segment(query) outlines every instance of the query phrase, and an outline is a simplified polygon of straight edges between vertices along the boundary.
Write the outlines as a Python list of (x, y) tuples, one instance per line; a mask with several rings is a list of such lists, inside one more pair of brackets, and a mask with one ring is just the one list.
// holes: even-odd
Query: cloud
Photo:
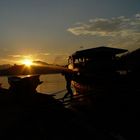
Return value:
[(68, 53), (63, 53), (55, 52), (57, 53), (53, 52), (55, 53), (47, 52), (43, 52), (39, 53), (35, 56), (33, 57), (36, 58), (35, 61), (40, 61), (38, 62), (42, 61), (45, 62), (49, 64), (57, 64), (62, 65), (67, 63), (67, 59), (69, 55)]
[(68, 31), (74, 34), (75, 35), (88, 35), (105, 36), (115, 36), (117, 35), (126, 36), (131, 33), (140, 34), (140, 14), (136, 14), (135, 17), (129, 18), (127, 18), (123, 16), (110, 18), (111, 19), (104, 18), (100, 18), (90, 19), (88, 23), (79, 23), (78, 26), (74, 27), (68, 28)]
[(135, 17), (140, 19), (140, 13), (139, 13), (135, 15)]
[(66, 54), (59, 54), (54, 57), (53, 64), (56, 64), (63, 65), (67, 64), (68, 59), (68, 55)]
[(21, 58), (23, 56), (19, 55), (9, 55), (9, 57), (17, 58)]
[(17, 63), (15, 62), (17, 61), (6, 58), (2, 58), (0, 61), (0, 65), (3, 64), (12, 64)]
[(18, 54), (12, 54), (8, 55), (9, 58), (12, 59), (10, 58), (15, 59), (32, 59), (33, 58), (35, 54), (30, 55), (32, 54), (27, 55), (23, 55), (22, 53), (22, 55)]
[(40, 55), (49, 56), (51, 54), (49, 53), (40, 53)]
[(90, 36), (103, 38), (107, 37), (108, 41), (108, 44), (119, 44), (122, 46), (126, 46), (126, 44), (129, 45), (129, 44), (139, 46), (140, 44), (140, 13), (139, 13), (134, 16), (130, 18), (124, 16), (108, 18), (99, 18), (91, 19), (86, 23), (81, 23), (77, 24), (73, 27), (68, 28), (67, 31), (68, 31), (77, 36)]

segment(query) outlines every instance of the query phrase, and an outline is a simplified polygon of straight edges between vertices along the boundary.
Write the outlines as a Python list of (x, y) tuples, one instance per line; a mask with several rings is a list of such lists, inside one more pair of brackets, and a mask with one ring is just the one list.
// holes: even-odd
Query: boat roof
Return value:
[(115, 48), (114, 48), (103, 46), (100, 47), (92, 48), (79, 51), (76, 51), (73, 55), (72, 53), (72, 57), (77, 58), (91, 57), (96, 56), (113, 56), (117, 54), (123, 53), (129, 51), (125, 49)]

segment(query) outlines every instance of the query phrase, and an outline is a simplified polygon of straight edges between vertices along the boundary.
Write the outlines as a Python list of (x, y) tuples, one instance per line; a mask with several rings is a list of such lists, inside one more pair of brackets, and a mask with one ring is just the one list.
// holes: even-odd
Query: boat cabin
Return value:
[(69, 57), (68, 61), (69, 67), (69, 68), (75, 70), (73, 69), (78, 69), (80, 71), (84, 70), (82, 69), (87, 69), (88, 71), (90, 70), (94, 71), (93, 70), (97, 69), (97, 71), (104, 70), (108, 68), (112, 67), (117, 60), (118, 59), (117, 55), (128, 51), (124, 49), (123, 49), (107, 47), (103, 46), (100, 47), (87, 49), (85, 50), (77, 51)]

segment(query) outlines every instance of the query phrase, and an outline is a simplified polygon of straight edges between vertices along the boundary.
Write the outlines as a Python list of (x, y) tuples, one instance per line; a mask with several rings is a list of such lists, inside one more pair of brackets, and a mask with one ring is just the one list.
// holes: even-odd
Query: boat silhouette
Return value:
[(73, 79), (72, 83), (74, 87), (75, 87), (77, 92), (83, 93), (96, 90), (97, 88), (101, 90), (101, 89), (105, 90), (102, 88), (107, 88), (107, 85), (111, 84), (115, 78), (119, 75), (119, 71), (121, 70), (121, 59), (117, 56), (128, 51), (124, 49), (105, 47), (106, 46), (102, 46), (100, 47), (94, 48), (77, 51), (70, 56), (69, 57), (68, 64), (69, 66), (68, 67), (74, 71), (77, 71), (77, 75), (74, 76)]
[(27, 77), (21, 78), (16, 76), (12, 76), (8, 78), (10, 86), (9, 90), (0, 88), (0, 105), (1, 112), (0, 119), (1, 123), (0, 128), (1, 132), (0, 135), (0, 139), (2, 134), (6, 139), (10, 138), (19, 139), (19, 138), (26, 139), (92, 139), (103, 140), (105, 139), (109, 140), (132, 139), (139, 139), (139, 126), (140, 122), (139, 118), (140, 98), (140, 86), (138, 81), (140, 77), (139, 70), (140, 66), (139, 59), (140, 53), (139, 49), (129, 53), (124, 49), (105, 47), (100, 47), (78, 51), (73, 54), (69, 57), (68, 64), (70, 71), (65, 68), (60, 70), (73, 74), (72, 84), (80, 95), (73, 98), (75, 99), (69, 101), (68, 109), (64, 104), (58, 100), (56, 100), (51, 96), (42, 94), (36, 92), (36, 87), (43, 82), (39, 80), (39, 75), (25, 76)]

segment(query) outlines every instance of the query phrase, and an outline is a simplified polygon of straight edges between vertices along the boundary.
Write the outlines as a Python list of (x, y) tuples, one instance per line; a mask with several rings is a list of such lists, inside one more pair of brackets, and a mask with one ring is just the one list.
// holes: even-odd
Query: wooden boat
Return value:
[(26, 76), (22, 78), (17, 76), (12, 76), (8, 77), (8, 81), (9, 85), (10, 85), (9, 90), (13, 92), (18, 92), (22, 93), (23, 91), (24, 95), (26, 93), (32, 93), (36, 92), (36, 90), (37, 86), (41, 84), (43, 82), (41, 81), (40, 81), (39, 77), (41, 76), (39, 75), (28, 75), (30, 76)]
[(99, 90), (105, 90), (103, 89), (108, 87), (106, 86), (112, 83), (112, 81), (117, 77), (115, 76), (119, 74), (118, 72), (120, 68), (121, 70), (121, 62), (118, 55), (119, 55), (128, 51), (124, 49), (105, 47), (106, 46), (102, 46), (100, 47), (94, 48), (77, 51), (70, 56), (69, 55), (68, 64), (68, 68), (74, 70), (72, 71), (77, 71), (77, 74), (73, 76), (72, 84), (76, 90), (77, 92), (84, 93), (98, 89)]

